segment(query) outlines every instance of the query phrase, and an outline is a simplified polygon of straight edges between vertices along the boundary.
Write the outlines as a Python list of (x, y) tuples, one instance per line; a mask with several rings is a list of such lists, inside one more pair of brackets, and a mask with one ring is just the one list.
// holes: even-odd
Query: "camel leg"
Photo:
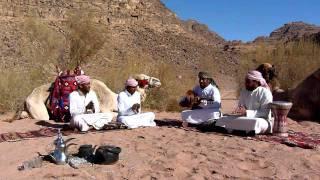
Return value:
[(34, 89), (34, 91), (27, 97), (26, 102), (26, 107), (28, 111), (32, 118), (39, 120), (49, 120), (49, 114), (45, 104), (47, 97), (48, 99), (49, 94), (48, 90), (51, 84), (47, 84)]
[(46, 107), (44, 103), (42, 102), (37, 101), (33, 100), (27, 100), (26, 102), (27, 108), (32, 118), (39, 120), (49, 120), (49, 115)]

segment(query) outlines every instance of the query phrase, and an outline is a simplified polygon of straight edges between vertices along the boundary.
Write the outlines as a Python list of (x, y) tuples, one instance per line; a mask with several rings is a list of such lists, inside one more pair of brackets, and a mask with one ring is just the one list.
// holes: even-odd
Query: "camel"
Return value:
[(291, 118), (295, 119), (306, 120), (320, 120), (320, 68), (317, 70), (309, 76), (299, 84), (293, 89), (283, 92), (275, 93), (274, 96), (274, 100), (276, 100), (289, 101), (293, 103), (293, 106), (290, 111), (288, 116)]
[(272, 93), (276, 93), (283, 92), (282, 88), (281, 90), (280, 88), (280, 84), (277, 78), (277, 73), (275, 68), (274, 65), (272, 65), (268, 63), (261, 63), (256, 70), (260, 72), (268, 84), (272, 92)]
[[(26, 118), (30, 115), (32, 119), (43, 120), (48, 120), (50, 119), (46, 104), (46, 102), (49, 96), (50, 92), (49, 90), (52, 84), (48, 83), (49, 84), (42, 85), (34, 89), (30, 95), (26, 99), (25, 103), (26, 107), (26, 111), (23, 111), (19, 114), (20, 118)], [(101, 112), (117, 112), (117, 94), (111, 90), (102, 82), (93, 78), (91, 81), (91, 89), (95, 91), (98, 97), (100, 105)], [(148, 85), (147, 86), (144, 82), (143, 86), (138, 85), (138, 90), (142, 96), (142, 101), (144, 101), (146, 97), (146, 89), (149, 88), (160, 87), (161, 83), (159, 79), (142, 74), (136, 74), (136, 75), (131, 76), (139, 81), (147, 81)]]
[(319, 69), (309, 76), (303, 81), (295, 88), (284, 91), (284, 90), (280, 89), (280, 84), (277, 79), (277, 74), (274, 66), (268, 63), (264, 63), (258, 66), (257, 70), (261, 72), (264, 78), (265, 78), (269, 85), (273, 94), (274, 101), (289, 101), (293, 103), (293, 106), (290, 111), (288, 116), (294, 119), (299, 119), (320, 120), (320, 95), (319, 97), (320, 91), (320, 69)]

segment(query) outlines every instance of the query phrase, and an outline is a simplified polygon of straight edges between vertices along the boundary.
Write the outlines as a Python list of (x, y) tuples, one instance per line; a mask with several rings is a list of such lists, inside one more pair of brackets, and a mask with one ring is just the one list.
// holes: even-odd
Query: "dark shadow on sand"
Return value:
[(39, 121), (34, 124), (38, 125), (43, 126), (50, 128), (53, 128), (65, 130), (72, 130), (72, 129), (69, 125), (68, 123), (58, 123), (47, 121), (41, 120), (43, 121)]
[(171, 127), (178, 128), (182, 127), (182, 121), (180, 121), (176, 119), (165, 119), (161, 120), (153, 120), (155, 121), (157, 126), (162, 127), (162, 126)]
[(89, 131), (83, 132), (80, 131), (69, 126), (69, 123), (57, 123), (53, 121), (46, 121), (42, 120), (44, 121), (39, 121), (35, 123), (35, 124), (46, 127), (50, 128), (61, 129), (62, 132), (71, 132), (81, 134), (85, 134), (90, 132), (101, 133), (108, 131), (115, 131), (128, 129), (125, 126), (118, 123), (110, 123), (104, 126), (104, 128), (100, 130), (90, 129)]
[[(227, 130), (221, 127), (219, 127), (215, 126), (215, 123), (209, 123), (207, 124), (202, 124), (198, 125), (190, 124), (189, 125), (190, 128), (195, 130), (196, 131), (204, 133), (216, 133), (222, 135), (228, 136), (232, 135), (244, 137), (251, 136), (255, 136), (255, 135), (254, 131), (247, 133), (244, 131), (240, 131), (234, 130), (231, 134), (227, 132)], [(156, 124), (161, 127), (165, 126), (171, 128), (182, 128), (182, 122), (181, 120), (173, 119), (165, 119), (161, 120), (155, 120)]]

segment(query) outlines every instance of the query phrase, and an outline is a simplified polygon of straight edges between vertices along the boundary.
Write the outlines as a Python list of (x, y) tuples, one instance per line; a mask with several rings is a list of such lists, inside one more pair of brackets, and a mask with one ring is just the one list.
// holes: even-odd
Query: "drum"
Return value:
[(269, 104), (273, 115), (274, 116), (273, 133), (279, 136), (287, 137), (288, 136), (287, 129), (287, 116), (292, 106), (292, 104), (291, 102), (279, 101), (275, 101)]

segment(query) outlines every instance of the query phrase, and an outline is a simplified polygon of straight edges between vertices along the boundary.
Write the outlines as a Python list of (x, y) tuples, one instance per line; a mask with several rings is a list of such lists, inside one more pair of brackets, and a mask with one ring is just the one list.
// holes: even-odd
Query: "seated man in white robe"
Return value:
[(138, 83), (135, 79), (129, 78), (126, 82), (126, 86), (125, 90), (119, 93), (117, 101), (118, 103), (118, 115), (117, 120), (125, 125), (129, 128), (148, 127), (156, 126), (156, 123), (154, 122), (155, 116), (156, 115), (152, 112), (141, 113), (141, 96), (139, 92), (137, 90)]
[[(181, 116), (182, 116), (183, 124), (182, 124), (184, 128), (188, 128), (188, 123), (193, 124), (200, 124), (213, 120), (220, 118), (221, 98), (219, 90), (215, 84), (213, 80), (209, 75), (208, 73), (204, 72), (200, 72), (198, 75), (199, 81), (199, 85), (195, 86), (192, 91), (194, 96), (191, 101), (193, 101), (191, 110), (188, 110), (182, 111)], [(181, 106), (185, 106), (183, 102), (187, 102), (184, 98), (180, 103)], [(183, 97), (186, 98), (188, 97)]]
[(257, 71), (249, 71), (245, 79), (245, 85), (246, 89), (242, 90), (240, 94), (240, 97), (237, 109), (234, 111), (233, 115), (223, 117), (216, 121), (216, 126), (223, 127), (229, 131), (234, 130), (240, 130), (248, 132), (253, 131), (257, 134), (266, 133), (271, 133), (272, 128), (271, 113), (269, 105), (273, 100), (272, 94), (268, 86), (261, 73)]
[(69, 95), (70, 101), (70, 111), (71, 117), (70, 126), (78, 129), (81, 131), (87, 131), (92, 128), (99, 130), (103, 128), (107, 124), (112, 121), (113, 115), (110, 113), (100, 113), (100, 109), (98, 100), (96, 94), (93, 90), (90, 90), (90, 77), (85, 75), (75, 76), (78, 86), (78, 90), (73, 92)]

